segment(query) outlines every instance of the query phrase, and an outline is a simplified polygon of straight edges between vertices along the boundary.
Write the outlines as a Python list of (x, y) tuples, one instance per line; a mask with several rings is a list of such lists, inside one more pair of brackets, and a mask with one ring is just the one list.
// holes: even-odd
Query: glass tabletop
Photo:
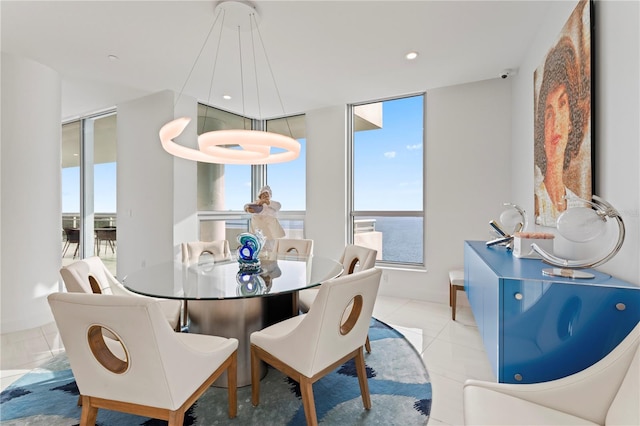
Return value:
[(178, 260), (165, 262), (142, 269), (129, 274), (123, 280), (123, 284), (128, 290), (147, 296), (174, 299), (191, 300), (230, 299), (265, 296), (288, 293), (320, 285), (324, 281), (336, 277), (342, 273), (343, 267), (340, 262), (326, 257), (280, 255), (274, 260), (261, 260), (261, 271), (257, 273), (248, 273), (240, 271), (239, 263), (234, 259), (218, 263), (209, 262), (187, 265)]

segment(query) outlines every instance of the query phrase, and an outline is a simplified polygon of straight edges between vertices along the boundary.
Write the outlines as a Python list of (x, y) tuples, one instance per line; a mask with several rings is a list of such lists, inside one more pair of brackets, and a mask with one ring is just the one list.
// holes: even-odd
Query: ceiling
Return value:
[[(452, 85), (495, 78), (505, 69), (518, 68), (551, 2), (535, 1), (260, 1), (254, 2), (259, 23), (257, 34), (262, 39), (271, 73), (258, 44), (253, 52), (250, 43), (242, 41), (244, 84), (240, 83), (238, 35), (231, 30), (223, 30), (218, 57), (215, 61), (217, 30), (203, 50), (200, 62), (194, 63), (215, 17), (213, 1), (0, 1), (2, 51), (30, 58), (59, 72), (63, 79), (62, 120), (110, 108), (118, 103), (167, 89), (190, 96), (223, 109), (256, 118), (268, 118), (299, 113), (328, 106), (375, 100)], [(408, 62), (403, 56), (410, 51), (420, 52), (417, 59)], [(220, 97), (229, 93), (233, 99), (226, 101)], [(212, 75), (214, 79), (212, 95), (209, 94)], [(260, 101), (256, 101), (256, 79)]]

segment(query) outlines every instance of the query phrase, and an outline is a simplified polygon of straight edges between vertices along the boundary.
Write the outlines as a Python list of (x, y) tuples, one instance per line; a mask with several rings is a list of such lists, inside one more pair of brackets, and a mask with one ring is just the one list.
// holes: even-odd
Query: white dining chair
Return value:
[[(197, 241), (182, 243), (181, 245), (182, 263), (189, 265), (192, 264), (198, 263), (202, 255), (211, 255), (211, 261), (216, 262), (231, 260), (231, 254), (228, 240), (216, 240), (212, 241)], [(188, 313), (188, 301), (184, 300), (182, 303), (182, 327), (188, 327), (189, 320)]]
[(558, 379), (539, 383), (523, 384), (498, 383), (469, 379), (464, 383), (463, 394), (464, 424), (470, 425), (640, 425), (640, 323), (638, 323), (622, 342), (607, 355), (591, 366), (574, 374)]
[[(343, 271), (342, 275), (347, 275), (356, 272), (373, 268), (374, 269), (377, 255), (377, 250), (357, 245), (347, 245), (344, 250), (340, 260), (343, 266)], [(318, 292), (318, 288), (312, 288), (303, 290), (299, 292), (298, 304), (300, 311), (307, 312), (313, 304)], [(366, 338), (365, 347), (368, 353), (372, 352), (369, 337)]]
[(308, 313), (285, 320), (251, 334), (252, 403), (256, 407), (259, 403), (260, 367), (261, 360), (265, 362), (299, 383), (307, 425), (316, 425), (317, 421), (312, 384), (350, 359), (354, 358), (364, 407), (370, 409), (371, 403), (364, 360), (363, 346), (366, 339), (381, 277), (381, 271), (374, 268), (326, 281), (321, 285), (314, 303)]
[(275, 244), (274, 251), (279, 254), (283, 254), (286, 255), (290, 254), (295, 255), (313, 255), (313, 239), (295, 239), (281, 238), (275, 240)]
[[(67, 291), (71, 292), (101, 294), (123, 295), (133, 297), (146, 297), (127, 290), (111, 273), (99, 257), (93, 256), (75, 262), (60, 269), (60, 273), (63, 279)], [(175, 331), (180, 331), (180, 323), (181, 303), (177, 300), (159, 299), (160, 307), (166, 319)]]
[(174, 333), (166, 322), (159, 302), (151, 298), (77, 293), (53, 293), (47, 297), (80, 394), (82, 408), (80, 425), (94, 425), (99, 409), (114, 410), (168, 421), (169, 426), (181, 426), (186, 412), (217, 378), (226, 372), (228, 384), (228, 409), (230, 419), (237, 415), (237, 339), (186, 333)]
[(197, 263), (203, 254), (209, 254), (213, 257), (213, 261), (217, 262), (231, 259), (231, 255), (229, 243), (227, 240), (201, 241), (186, 242), (181, 244), (182, 262), (186, 264), (190, 264)]

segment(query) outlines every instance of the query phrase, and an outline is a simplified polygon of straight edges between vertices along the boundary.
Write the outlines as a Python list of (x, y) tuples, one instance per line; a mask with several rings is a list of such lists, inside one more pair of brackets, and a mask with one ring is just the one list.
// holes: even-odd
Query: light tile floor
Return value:
[[(404, 334), (422, 356), (432, 381), (433, 393), (432, 410), (428, 425), (463, 425), (462, 400), (462, 389), (464, 381), (469, 378), (495, 381), (494, 377), (482, 345), (481, 339), (470, 308), (463, 306), (458, 307), (456, 321), (452, 321), (449, 305), (430, 302), (379, 296), (376, 302), (374, 316)], [(64, 350), (54, 323), (39, 328), (0, 335), (0, 388), (3, 390), (20, 377)]]

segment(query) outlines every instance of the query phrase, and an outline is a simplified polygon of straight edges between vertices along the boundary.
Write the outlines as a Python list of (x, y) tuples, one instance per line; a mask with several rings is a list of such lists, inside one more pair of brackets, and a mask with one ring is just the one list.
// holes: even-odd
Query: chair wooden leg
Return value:
[(367, 352), (367, 353), (371, 353), (371, 346), (368, 334), (366, 340), (365, 344), (365, 348)]
[[(300, 376), (300, 382), (299, 382), (302, 400), (306, 419), (308, 426), (317, 426), (318, 424), (313, 393), (312, 383), (310, 379), (304, 376)], [(360, 353), (362, 353), (362, 349), (360, 349)]]
[(184, 414), (185, 414), (184, 410), (181, 409), (179, 410), (169, 412), (168, 425), (169, 426), (183, 426), (184, 422)]
[(371, 409), (371, 402), (367, 379), (366, 368), (364, 360), (364, 356), (361, 346), (356, 355), (355, 359), (355, 363), (364, 406), (365, 409)]
[(450, 281), (449, 288), (449, 306), (452, 307), (453, 305), (454, 295), (454, 291), (452, 283)]
[(457, 289), (452, 285), (450, 285), (451, 299), (451, 304), (452, 320), (456, 321), (455, 320), (456, 313), (457, 295)]
[(80, 425), (85, 426), (94, 426), (96, 421), (98, 412), (98, 408), (92, 406), (90, 398), (86, 396), (81, 396), (82, 400), (82, 409), (81, 414)]
[(231, 359), (231, 362), (227, 370), (229, 410), (229, 418), (235, 418), (237, 414), (237, 410), (238, 406), (237, 401), (237, 352), (233, 352)]
[(256, 352), (255, 348), (252, 344), (251, 349), (251, 375), (252, 397), (252, 404), (256, 407), (259, 403), (260, 381), (260, 359)]

